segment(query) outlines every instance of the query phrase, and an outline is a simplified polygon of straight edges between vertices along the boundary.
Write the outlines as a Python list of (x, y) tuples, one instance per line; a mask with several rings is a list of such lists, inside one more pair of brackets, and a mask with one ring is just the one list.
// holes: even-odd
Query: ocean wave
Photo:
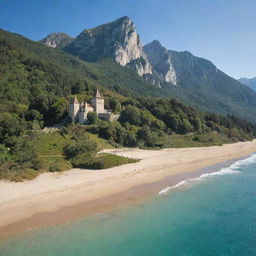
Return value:
[(250, 157), (242, 160), (239, 160), (234, 163), (228, 167), (227, 168), (223, 168), (218, 171), (210, 173), (206, 173), (199, 176), (200, 177), (184, 180), (178, 183), (173, 186), (169, 186), (160, 191), (158, 194), (164, 194), (168, 192), (179, 188), (183, 188), (188, 189), (211, 178), (218, 176), (232, 174), (230, 175), (238, 174), (240, 173), (239, 169), (245, 166), (256, 162), (256, 154), (252, 154)]

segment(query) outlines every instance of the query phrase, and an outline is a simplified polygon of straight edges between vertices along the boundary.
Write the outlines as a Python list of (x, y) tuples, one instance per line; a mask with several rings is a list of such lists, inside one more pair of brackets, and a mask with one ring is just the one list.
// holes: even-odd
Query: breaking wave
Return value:
[(240, 173), (239, 169), (242, 167), (256, 162), (256, 154), (252, 154), (250, 157), (242, 160), (239, 160), (234, 163), (228, 167), (227, 168), (223, 168), (218, 171), (210, 173), (203, 174), (200, 176), (196, 178), (187, 179), (180, 182), (173, 186), (169, 186), (159, 192), (158, 194), (164, 194), (170, 191), (174, 190), (178, 188), (183, 188), (188, 189), (211, 178), (218, 176), (232, 174), (238, 174)]

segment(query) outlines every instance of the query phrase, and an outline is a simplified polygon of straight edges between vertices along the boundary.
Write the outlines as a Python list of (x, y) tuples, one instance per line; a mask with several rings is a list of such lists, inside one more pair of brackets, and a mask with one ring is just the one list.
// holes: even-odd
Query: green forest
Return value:
[[(166, 97), (166, 90), (159, 90), (151, 84), (147, 84), (143, 79), (130, 70), (108, 60), (103, 60), (98, 63), (87, 63), (58, 49), (51, 49), (28, 40), (18, 35), (1, 30), (0, 37), (0, 179), (8, 179), (18, 181), (35, 178), (39, 173), (47, 171), (58, 172), (75, 167), (97, 169), (109, 168), (113, 166), (139, 161), (136, 159), (131, 159), (114, 155), (99, 153), (103, 148), (120, 147), (160, 148), (169, 147), (208, 146), (234, 142), (252, 140), (256, 134), (256, 125), (231, 115), (226, 116), (208, 112), (199, 111), (193, 107), (185, 105), (173, 97)], [(70, 99), (76, 94), (79, 100), (90, 101), (97, 88), (101, 89), (105, 98), (105, 108), (121, 114), (119, 120), (111, 123), (99, 120), (94, 112), (90, 113), (87, 125), (72, 124), (67, 117), (67, 110)], [(58, 129), (42, 129), (62, 122), (63, 126)]]

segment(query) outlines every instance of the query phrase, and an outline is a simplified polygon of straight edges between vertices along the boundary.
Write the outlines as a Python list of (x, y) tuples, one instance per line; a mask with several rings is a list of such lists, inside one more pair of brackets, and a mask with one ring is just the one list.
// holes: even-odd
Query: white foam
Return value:
[(158, 194), (164, 194), (172, 190), (179, 188), (185, 188), (187, 189), (192, 187), (198, 184), (216, 176), (231, 174), (233, 175), (235, 174), (239, 174), (240, 172), (238, 169), (249, 164), (256, 162), (256, 154), (252, 154), (249, 158), (241, 160), (239, 160), (232, 164), (231, 166), (227, 168), (223, 168), (218, 171), (210, 173), (203, 174), (196, 178), (195, 178), (184, 180), (178, 183), (173, 186), (169, 186), (159, 192)]

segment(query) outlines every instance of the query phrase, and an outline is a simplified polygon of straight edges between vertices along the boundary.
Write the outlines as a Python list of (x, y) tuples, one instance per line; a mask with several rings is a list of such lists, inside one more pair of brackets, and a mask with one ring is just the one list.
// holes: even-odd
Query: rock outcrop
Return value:
[(156, 40), (144, 46), (143, 49), (147, 56), (153, 69), (153, 74), (154, 78), (159, 80), (163, 82), (171, 83), (175, 85), (188, 82), (208, 79), (209, 77), (218, 72), (218, 70), (214, 64), (209, 61), (205, 59), (194, 56), (190, 52), (186, 51), (179, 52), (167, 49), (161, 45), (159, 41)]
[(170, 52), (166, 48), (161, 45), (159, 41), (155, 40), (154, 41), (144, 46), (143, 49), (147, 56), (154, 70), (155, 76), (156, 76), (161, 80), (166, 81), (164, 82), (169, 82), (176, 85), (177, 83), (177, 79), (175, 70), (172, 61), (172, 57)]
[(62, 48), (64, 47), (74, 40), (73, 38), (68, 35), (64, 33), (52, 33), (45, 38), (39, 41), (41, 43), (49, 47), (56, 48)]
[(132, 68), (138, 72), (138, 74), (142, 76), (148, 74), (152, 74), (152, 68), (146, 56), (143, 52), (139, 36), (136, 31), (134, 23), (127, 17), (123, 17), (115, 21), (99, 26), (95, 28), (85, 30), (77, 36), (78, 37), (63, 49), (70, 53), (79, 57), (84, 60), (89, 61), (97, 61), (103, 58), (109, 57), (115, 59), (120, 65), (125, 66)]

